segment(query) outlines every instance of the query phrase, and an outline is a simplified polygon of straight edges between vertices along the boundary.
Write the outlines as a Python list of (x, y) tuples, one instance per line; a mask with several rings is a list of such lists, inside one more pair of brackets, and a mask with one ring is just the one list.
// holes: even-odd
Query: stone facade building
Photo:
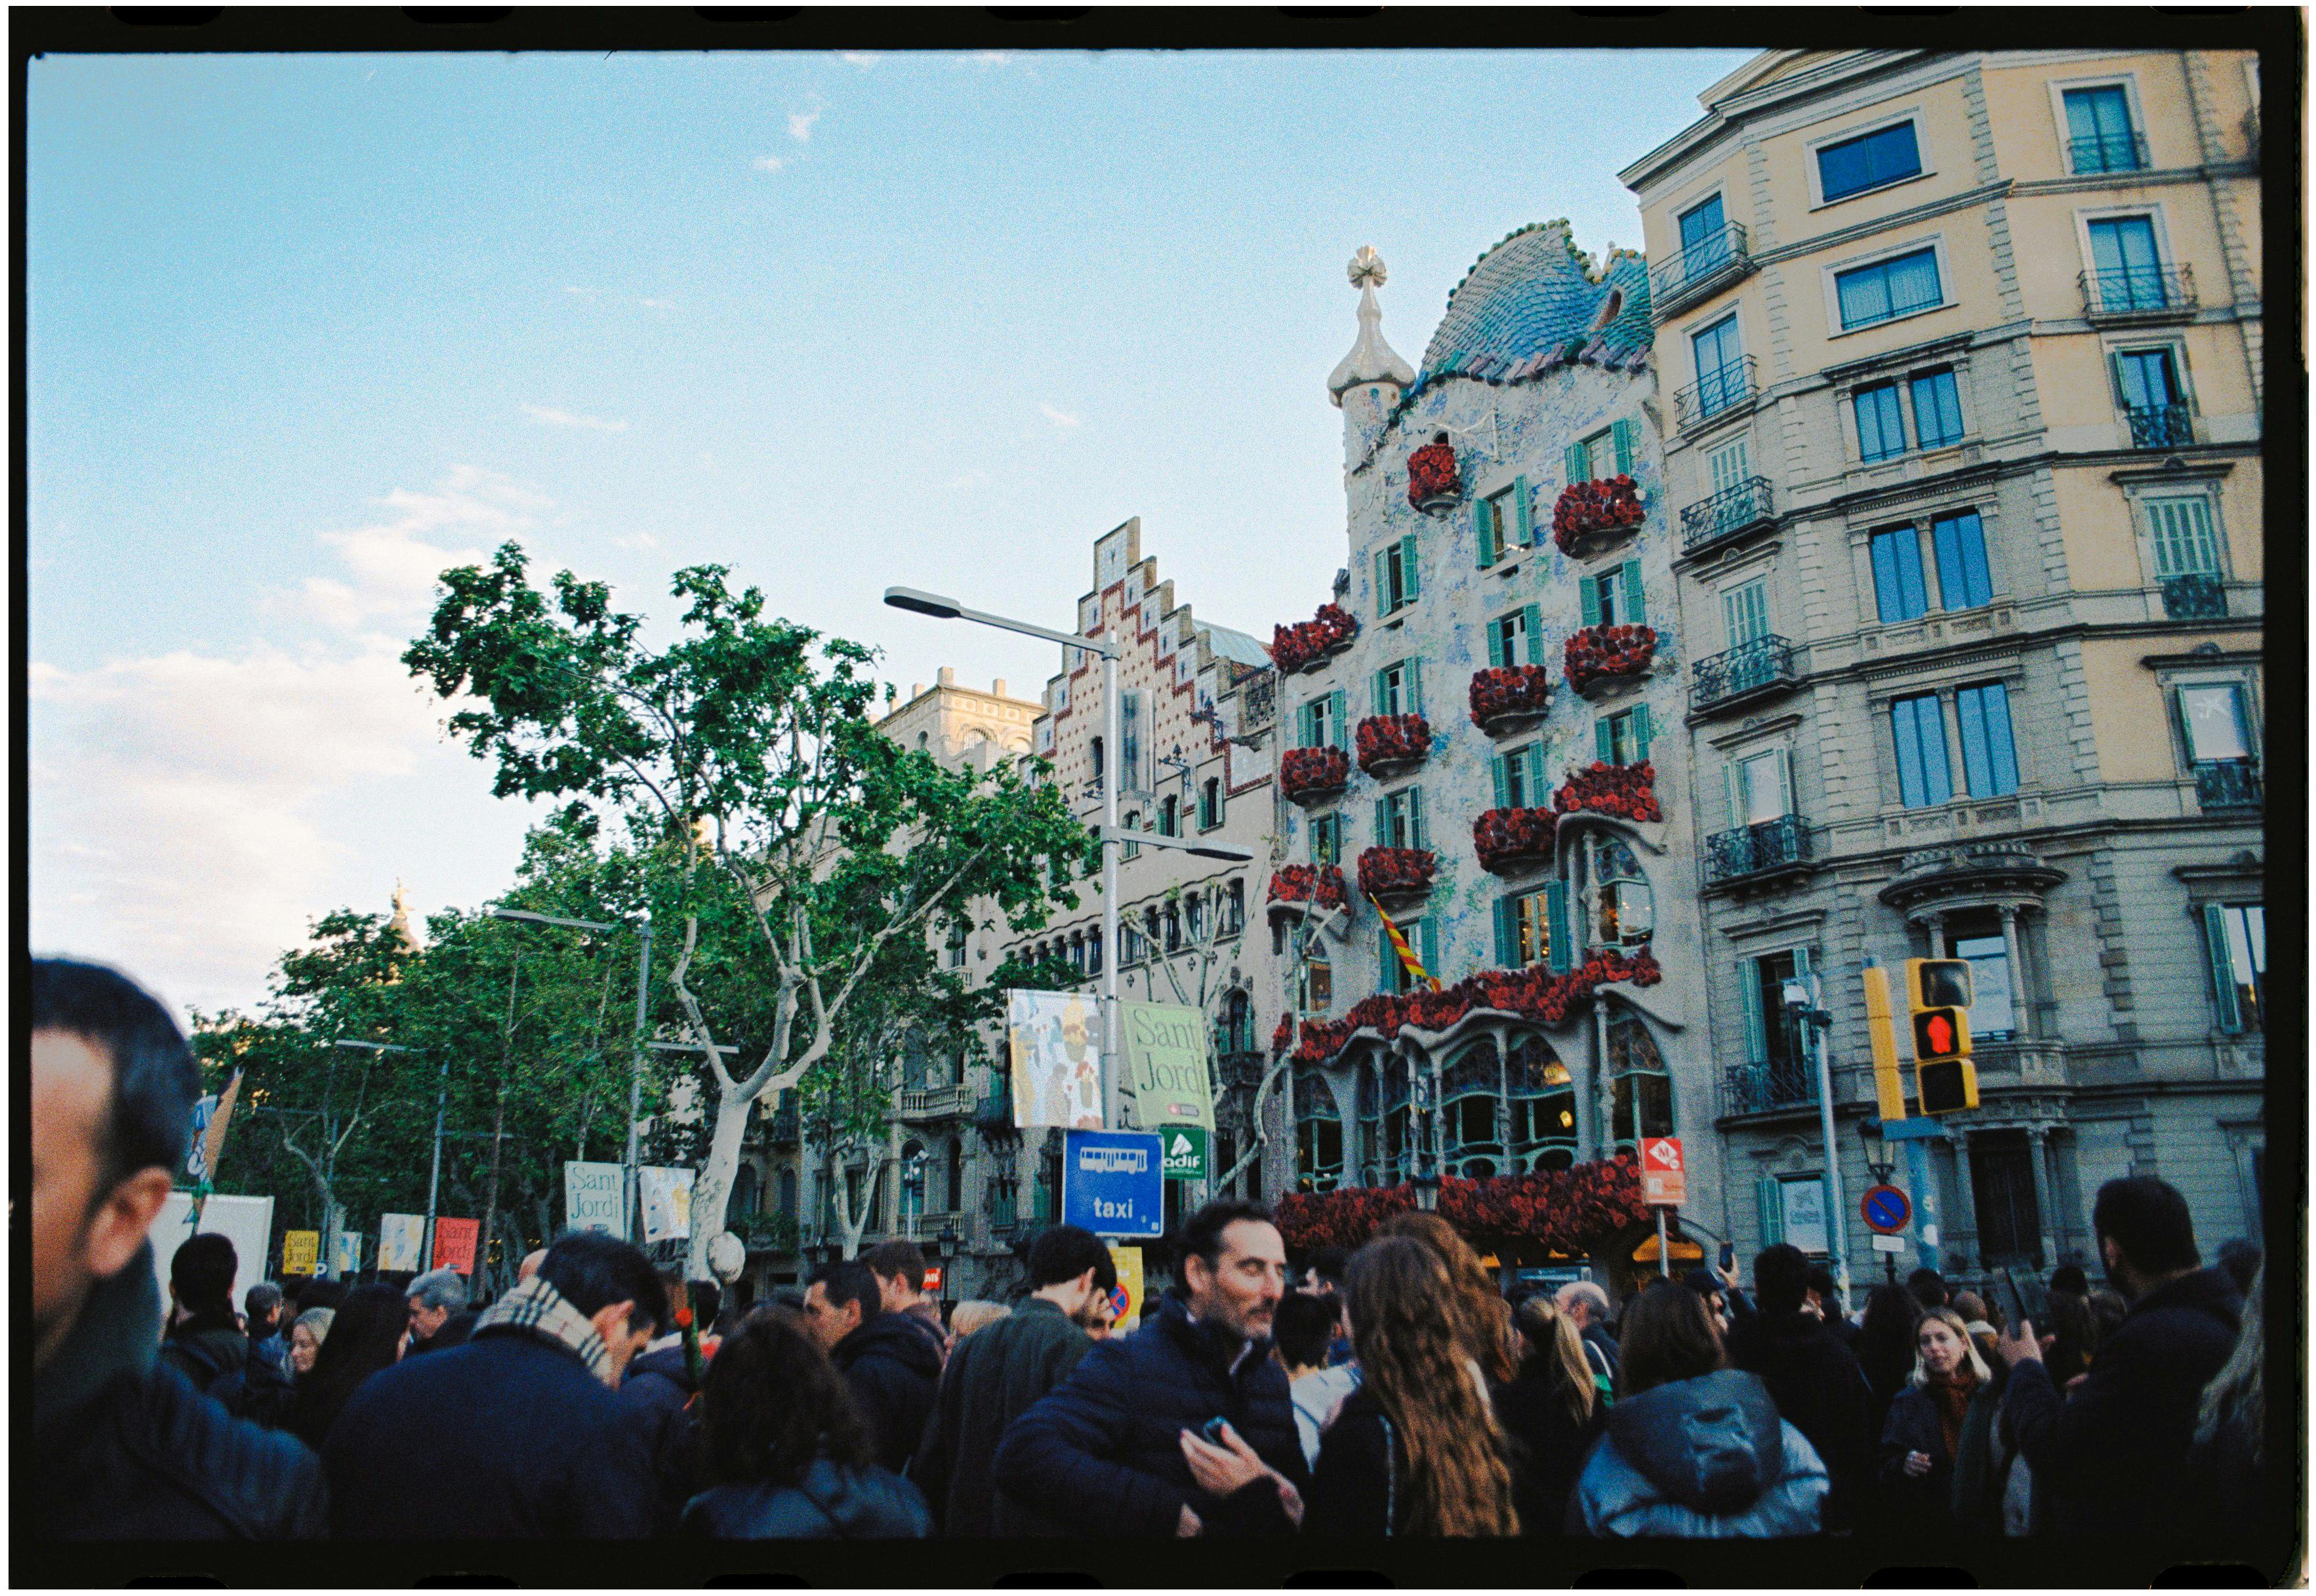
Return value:
[[(1690, 643), (1684, 722), (1690, 783), (1681, 807), (1703, 818), (1703, 932), (1726, 1177), (1706, 1219), (1750, 1249), (1779, 1235), (1823, 1246), (1799, 1221), (1823, 1164), (1814, 1087), (1777, 995), (1785, 976), (1815, 969), (1826, 984), (1844, 1184), (1853, 1201), (1866, 1176), (1853, 1127), (1874, 1103), (1858, 972), (1864, 959), (1950, 955), (1972, 962), (1981, 1109), (1946, 1119), (1932, 1156), (1948, 1268), (2092, 1260), (2087, 1217), (2098, 1184), (2122, 1172), (2158, 1173), (2186, 1193), (2205, 1243), (2258, 1232), (2263, 1020), (2260, 346), (2257, 60), (2247, 52), (1769, 51), (1701, 94), (1702, 120), (1622, 173), (1643, 210), (1677, 585), (1667, 609)], [(1854, 1210), (1839, 1216), (1856, 1261), (1866, 1236)]]
[[(1329, 924), (1303, 970), (1291, 1101), (1299, 1188), (1392, 1184), (1429, 1171), (1474, 1178), (1569, 1166), (1661, 1134), (1688, 1137), (1699, 1183), (1712, 1181), (1714, 1078), (1706, 1035), (1682, 673), (1690, 652), (1673, 586), (1673, 556), (1649, 370), (1650, 290), (1643, 260), (1622, 252), (1596, 266), (1555, 221), (1517, 230), (1482, 256), (1455, 291), (1417, 371), (1383, 341), (1376, 292), (1385, 269), (1370, 248), (1350, 263), (1360, 298), (1358, 342), (1328, 383), (1343, 416), (1350, 561), (1326, 609), (1278, 634), (1282, 868), (1266, 908), (1283, 931), (1315, 915)], [(1369, 896), (1389, 911), (1424, 968), (1448, 988), (1493, 971), (1497, 986), (1429, 1014), (1376, 1003), (1411, 985)]]

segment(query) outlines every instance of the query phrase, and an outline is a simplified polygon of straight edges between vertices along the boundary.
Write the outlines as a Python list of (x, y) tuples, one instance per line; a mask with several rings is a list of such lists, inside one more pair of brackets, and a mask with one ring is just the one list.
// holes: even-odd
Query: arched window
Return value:
[(1104, 750), (1103, 741), (1099, 736), (1091, 739), (1090, 747), (1092, 779), (1097, 787), (1103, 782), (1105, 772)]
[(1178, 905), (1169, 902), (1163, 911), (1164, 948), (1170, 952), (1179, 951), (1183, 945), (1181, 916)]
[(1332, 1190), (1342, 1181), (1344, 1155), (1342, 1125), (1332, 1091), (1324, 1079), (1314, 1070), (1298, 1073), (1295, 1083), (1298, 1185), (1304, 1190), (1321, 1191)]
[(1234, 989), (1226, 994), (1223, 1003), (1222, 1051), (1227, 1053), (1241, 1053), (1255, 1051), (1254, 1021), (1251, 997), (1243, 990)]
[(1514, 1045), (1507, 1061), (1506, 1073), (1511, 1128), (1510, 1163), (1515, 1171), (1564, 1169), (1573, 1164), (1577, 1146), (1576, 1095), (1572, 1074), (1540, 1038), (1525, 1037)]
[(1439, 1119), (1446, 1171), (1470, 1179), (1482, 1179), (1507, 1172), (1497, 1114), (1503, 1076), (1492, 1041), (1483, 1039), (1467, 1046), (1451, 1060), (1441, 1074)]
[(904, 1146), (901, 1161), (900, 1217), (904, 1226), (922, 1215), (924, 1208), (927, 1154), (922, 1145), (913, 1140)]
[(1169, 796), (1162, 798), (1159, 807), (1158, 830), (1160, 834), (1171, 837), (1179, 835), (1177, 799)]
[(1628, 1012), (1617, 1013), (1608, 1025), (1608, 1057), (1614, 1097), (1612, 1137), (1619, 1148), (1636, 1150), (1638, 1137), (1674, 1135), (1670, 1074), (1644, 1021)]
[(1652, 889), (1630, 845), (1612, 836), (1599, 835), (1595, 838), (1594, 864), (1594, 931), (1591, 946), (1627, 949), (1648, 942), (1653, 933), (1653, 902)]
[(1207, 932), (1207, 906), (1206, 895), (1202, 892), (1191, 896), (1187, 901), (1187, 932), (1190, 945), (1197, 946), (1205, 942)]
[(1237, 935), (1243, 931), (1245, 913), (1244, 907), (1245, 896), (1243, 881), (1234, 879), (1227, 885), (1225, 898), (1225, 908), (1223, 930), (1225, 935)]
[(778, 1175), (779, 1211), (784, 1217), (794, 1219), (798, 1214), (798, 1185), (797, 1171), (793, 1168), (783, 1168)]
[(752, 1164), (744, 1163), (739, 1165), (734, 1180), (730, 1200), (730, 1209), (735, 1216), (744, 1217), (758, 1213), (760, 1206), (760, 1190), (757, 1171)]

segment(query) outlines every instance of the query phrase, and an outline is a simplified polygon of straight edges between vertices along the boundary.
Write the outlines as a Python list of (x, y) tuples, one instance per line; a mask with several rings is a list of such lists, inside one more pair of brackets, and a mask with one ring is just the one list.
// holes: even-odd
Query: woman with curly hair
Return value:
[(1519, 1531), (1503, 1440), (1457, 1326), (1437, 1310), (1453, 1290), (1448, 1269), (1434, 1249), (1405, 1235), (1371, 1240), (1350, 1261), (1345, 1284), (1354, 1345), (1364, 1378), (1324, 1434), (1307, 1498), (1304, 1530), (1322, 1536), (1511, 1536)]
[(848, 1387), (797, 1312), (782, 1305), (755, 1309), (722, 1344), (708, 1369), (699, 1399), (706, 1472), (717, 1484), (690, 1500), (681, 1520), (683, 1534), (721, 1539), (927, 1537), (932, 1529), (930, 1512), (917, 1486), (877, 1465), (875, 1443)]
[(1407, 1237), (1425, 1245), (1439, 1258), (1450, 1276), (1448, 1301), (1469, 1353), (1489, 1383), (1499, 1385), (1510, 1381), (1517, 1374), (1518, 1351), (1510, 1306), (1489, 1277), (1476, 1253), (1454, 1227), (1436, 1213), (1409, 1210), (1392, 1217), (1378, 1228), (1376, 1235)]

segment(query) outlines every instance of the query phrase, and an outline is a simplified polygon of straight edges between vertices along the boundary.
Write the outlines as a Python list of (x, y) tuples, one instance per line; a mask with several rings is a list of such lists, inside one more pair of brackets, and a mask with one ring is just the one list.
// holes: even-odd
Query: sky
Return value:
[(116, 962), (184, 1012), (253, 1004), (279, 956), (336, 906), (385, 912), (399, 882), (417, 916), (501, 891), (534, 816), (441, 731), (446, 712), (396, 661), (429, 613), (436, 573), (517, 539), (535, 564), (610, 582), (621, 605), (670, 623), (669, 575), (687, 564), (724, 563), (788, 619), (876, 646), (903, 693), (939, 669), (1034, 698), (1059, 661), (1048, 645), (884, 608), (882, 589), (901, 583), (1063, 628), (1091, 581), (1093, 539), (1127, 518), (1198, 617), (1260, 636), (1315, 609), (1346, 554), (1341, 422), (1323, 383), (1357, 334), (1347, 260), (1367, 243), (1385, 255), (1384, 332), (1412, 365), (1474, 260), (1517, 227), (1565, 216), (1586, 250), (1639, 245), (1638, 210), (1614, 174), (1697, 119), (1697, 95), (1751, 52), (1124, 52), (47, 57), (30, 63), (26, 151), (31, 921), (33, 949)]

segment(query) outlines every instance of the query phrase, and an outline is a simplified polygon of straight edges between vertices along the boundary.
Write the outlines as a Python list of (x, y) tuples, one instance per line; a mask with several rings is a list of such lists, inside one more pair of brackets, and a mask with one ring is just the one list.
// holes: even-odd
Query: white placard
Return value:
[(1822, 1183), (1818, 1177), (1781, 1180), (1779, 1191), (1783, 1220), (1784, 1240), (1807, 1253), (1824, 1254), (1830, 1252)]
[(381, 1217), (380, 1244), (377, 1268), (381, 1271), (421, 1271), (427, 1266), (422, 1262), (425, 1224), (423, 1216), (405, 1214), (383, 1214)]
[(617, 1235), (626, 1233), (624, 1167), (617, 1163), (566, 1162), (566, 1228), (572, 1230), (592, 1230)]
[(648, 1243), (690, 1238), (690, 1197), (696, 1172), (686, 1168), (644, 1166), (639, 1172), (645, 1242)]

